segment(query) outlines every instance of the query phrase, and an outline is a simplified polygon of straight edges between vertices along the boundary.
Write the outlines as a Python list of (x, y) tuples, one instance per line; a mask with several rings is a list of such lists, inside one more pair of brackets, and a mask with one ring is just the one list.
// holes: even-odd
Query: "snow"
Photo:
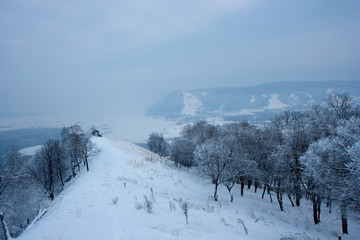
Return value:
[(328, 95), (329, 94), (330, 94), (334, 92), (334, 91), (335, 90), (330, 88), (326, 90)]
[(299, 97), (294, 94), (296, 93), (292, 93), (289, 97), (289, 99), (291, 99), (297, 101), (299, 100)]
[(269, 99), (269, 103), (267, 107), (265, 108), (270, 110), (275, 109), (281, 109), (289, 106), (289, 105), (282, 103), (279, 99), (278, 100), (279, 96), (278, 94), (271, 94)]
[(40, 149), (43, 145), (36, 145), (38, 146), (27, 147), (29, 148), (24, 148), (18, 151), (24, 156), (30, 156), (35, 155), (36, 151)]
[[(299, 239), (335, 239), (336, 235), (341, 229), (339, 214), (335, 213), (330, 215), (325, 208), (322, 212), (322, 221), (320, 225), (316, 226), (312, 223), (311, 204), (303, 200), (301, 208), (291, 208), (288, 201), (284, 202), (285, 211), (281, 212), (276, 202), (270, 203), (268, 195), (261, 200), (261, 190), (254, 194), (253, 189), (245, 191), (245, 197), (239, 196), (239, 186), (233, 187), (234, 203), (229, 202), (229, 195), (225, 187), (219, 187), (219, 202), (212, 201), (213, 186), (207, 181), (199, 177), (190, 170), (184, 169), (177, 169), (172, 162), (159, 158), (148, 151), (126, 141), (115, 141), (104, 138), (91, 138), (102, 151), (90, 162), (90, 172), (83, 172), (56, 198), (46, 214), (34, 225), (23, 233), (18, 239), (23, 240), (36, 240), (75, 239), (79, 240), (100, 239), (190, 239), (278, 239), (285, 237), (299, 237)], [(360, 234), (359, 223), (349, 218), (349, 230), (351, 234), (347, 239), (356, 239)], [(153, 210), (150, 214), (142, 207), (145, 196), (153, 202)], [(180, 206), (185, 200), (188, 204), (189, 225), (187, 224)]]
[(194, 116), (201, 110), (202, 106), (202, 102), (198, 99), (191, 93), (187, 92), (183, 92), (184, 102), (184, 107), (181, 113), (182, 114), (188, 116)]
[(256, 100), (254, 96), (255, 95), (252, 95), (250, 101), (250, 103), (254, 103)]
[(266, 109), (241, 109), (240, 111), (232, 112), (227, 112), (223, 114), (226, 116), (235, 116), (250, 115), (254, 115), (254, 113), (261, 112), (265, 110)]
[[(278, 100), (279, 96), (278, 94), (271, 94), (268, 100), (268, 104), (267, 106), (263, 108), (253, 109), (241, 109), (240, 111), (228, 112), (224, 113), (225, 116), (236, 116), (253, 115), (256, 113), (265, 111), (266, 110), (282, 109), (288, 107), (289, 107), (289, 105), (282, 103), (279, 99)], [(253, 95), (249, 102), (255, 102), (256, 100), (254, 96)], [(289, 96), (292, 97), (295, 99), (298, 97), (293, 94)], [(264, 98), (268, 96), (266, 95), (262, 95)]]

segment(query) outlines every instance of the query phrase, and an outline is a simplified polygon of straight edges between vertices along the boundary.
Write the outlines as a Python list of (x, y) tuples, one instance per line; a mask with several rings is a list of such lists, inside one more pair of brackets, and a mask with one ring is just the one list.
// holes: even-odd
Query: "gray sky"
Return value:
[(116, 114), (133, 111), (141, 112), (156, 100), (173, 91), (221, 86), (244, 86), (273, 81), (346, 80), (360, 80), (360, 0), (304, 0), (300, 1), (278, 0), (107, 0), (103, 1), (79, 0), (52, 1), (46, 0), (1, 0), (0, 5), (0, 116), (43, 113), (70, 113), (76, 111), (88, 112), (94, 107), (100, 111)]

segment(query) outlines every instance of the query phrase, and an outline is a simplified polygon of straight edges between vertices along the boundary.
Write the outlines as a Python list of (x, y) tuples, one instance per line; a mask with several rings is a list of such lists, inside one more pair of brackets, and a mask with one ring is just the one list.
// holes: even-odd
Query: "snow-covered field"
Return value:
[[(276, 202), (270, 203), (268, 195), (261, 200), (261, 190), (254, 194), (253, 189), (245, 191), (245, 197), (239, 196), (239, 188), (233, 189), (234, 195), (234, 202), (230, 203), (230, 197), (224, 186), (219, 189), (219, 202), (214, 202), (211, 198), (213, 191), (213, 187), (210, 183), (185, 169), (176, 169), (172, 162), (161, 160), (152, 153), (124, 140), (116, 141), (105, 138), (94, 138), (93, 141), (101, 148), (101, 152), (90, 162), (90, 172), (83, 172), (59, 195), (43, 217), (37, 224), (31, 226), (17, 239), (26, 240), (43, 240), (74, 239), (78, 240), (101, 239), (253, 239), (337, 239), (337, 235), (341, 230), (339, 215), (336, 209), (331, 215), (323, 208), (321, 219), (321, 224), (317, 226), (313, 225), (310, 205), (303, 199), (301, 208), (293, 208), (285, 201), (285, 211), (281, 213)], [(360, 221), (350, 216), (349, 223), (349, 235), (342, 239), (359, 239), (360, 233)], [(186, 202), (188, 206), (188, 225), (181, 206)], [(146, 197), (153, 204), (150, 214), (144, 205)]]

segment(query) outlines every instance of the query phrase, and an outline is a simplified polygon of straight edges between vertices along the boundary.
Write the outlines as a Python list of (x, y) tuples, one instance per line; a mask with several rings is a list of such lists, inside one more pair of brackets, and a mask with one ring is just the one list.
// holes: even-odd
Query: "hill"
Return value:
[(308, 108), (314, 104), (323, 104), (328, 94), (335, 91), (340, 93), (347, 92), (353, 97), (355, 102), (360, 102), (360, 82), (356, 81), (345, 81), (317, 82), (276, 82), (247, 87), (218, 88), (202, 89), (186, 91), (177, 91), (165, 96), (148, 109), (146, 114), (150, 116), (169, 118), (181, 121), (195, 120), (216, 118), (227, 121), (230, 120), (249, 120), (254, 122), (258, 122), (266, 120), (274, 114), (284, 110), (302, 110)]
[[(126, 141), (114, 141), (104, 138), (93, 139), (102, 152), (92, 161), (90, 172), (84, 172), (56, 198), (53, 204), (39, 222), (30, 226), (18, 239), (24, 240), (57, 239), (110, 239), (261, 239), (335, 239), (337, 235), (341, 231), (340, 216), (336, 209), (331, 215), (324, 208), (322, 212), (321, 224), (316, 227), (313, 223), (310, 203), (303, 200), (301, 208), (293, 208), (285, 201), (285, 211), (281, 212), (275, 202), (271, 203), (268, 196), (261, 200), (261, 190), (254, 194), (253, 189), (246, 190), (244, 197), (239, 196), (239, 188), (234, 187), (234, 203), (230, 202), (229, 194), (224, 186), (219, 189), (219, 202), (214, 202), (211, 197), (214, 188), (210, 183), (186, 169), (177, 169), (171, 161), (160, 159), (150, 152)], [(342, 239), (355, 239), (360, 235), (359, 220), (349, 217), (349, 229), (350, 235)], [(188, 225), (182, 207), (186, 201), (188, 208)]]

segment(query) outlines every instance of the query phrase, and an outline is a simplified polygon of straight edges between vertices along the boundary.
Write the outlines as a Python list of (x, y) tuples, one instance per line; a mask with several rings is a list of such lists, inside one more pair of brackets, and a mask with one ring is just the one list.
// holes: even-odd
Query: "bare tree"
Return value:
[(93, 142), (88, 138), (84, 138), (82, 142), (81, 149), (82, 156), (84, 160), (84, 164), (86, 167), (87, 171), (89, 171), (89, 166), (88, 159), (93, 156), (97, 154), (99, 151), (99, 150)]
[(348, 119), (350, 115), (350, 113), (352, 109), (352, 103), (350, 95), (347, 93), (339, 94), (341, 93), (334, 93), (328, 96), (327, 103), (329, 106), (335, 113), (339, 120), (340, 119)]
[(34, 157), (33, 162), (33, 166), (29, 168), (32, 174), (43, 187), (46, 192), (51, 200), (53, 200), (55, 192), (62, 188), (64, 184), (63, 180), (64, 170), (64, 166), (63, 161), (66, 159), (62, 158), (64, 156), (62, 152), (63, 150), (60, 146), (60, 142), (57, 140), (48, 140), (39, 151), (37, 151)]
[(182, 137), (178, 137), (173, 140), (170, 146), (171, 156), (177, 167), (181, 168), (181, 166), (188, 167), (189, 167), (193, 166), (194, 162), (194, 153), (195, 147), (192, 141), (188, 139)]
[(21, 219), (22, 215), (20, 210), (22, 207), (23, 200), (21, 197), (25, 184), (27, 184), (24, 173), (24, 160), (23, 156), (19, 152), (17, 147), (12, 147), (9, 151), (4, 157), (1, 166), (3, 170), (4, 187), (1, 194), (0, 199), (0, 207), (6, 214), (6, 218), (12, 227), (12, 233), (20, 231), (19, 226), (21, 223)]

